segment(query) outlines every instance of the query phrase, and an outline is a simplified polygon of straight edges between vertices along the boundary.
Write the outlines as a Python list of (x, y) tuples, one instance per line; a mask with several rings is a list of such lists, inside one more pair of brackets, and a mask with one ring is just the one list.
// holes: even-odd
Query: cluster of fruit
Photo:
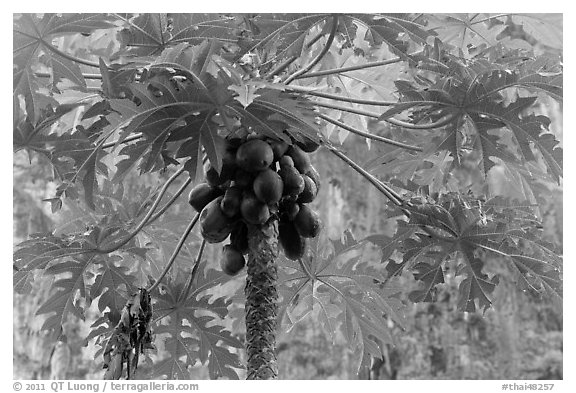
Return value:
[(236, 275), (245, 265), (244, 255), (248, 253), (248, 225), (263, 225), (273, 216), (279, 220), (279, 242), (288, 258), (295, 260), (303, 256), (306, 246), (306, 239), (316, 237), (320, 230), (321, 224), (318, 214), (307, 205), (315, 199), (320, 186), (319, 174), (311, 164), (308, 153), (315, 151), (319, 146), (313, 142), (303, 143), (298, 141), (291, 145), (283, 141), (264, 139), (253, 134), (243, 139), (236, 138), (228, 140), (222, 162), (222, 167), (220, 173), (209, 164), (205, 174), (206, 182), (198, 184), (189, 194), (189, 203), (197, 212), (202, 212), (200, 218), (201, 234), (208, 243), (220, 243), (230, 236), (230, 243), (224, 246), (221, 266), (224, 272), (230, 275)]

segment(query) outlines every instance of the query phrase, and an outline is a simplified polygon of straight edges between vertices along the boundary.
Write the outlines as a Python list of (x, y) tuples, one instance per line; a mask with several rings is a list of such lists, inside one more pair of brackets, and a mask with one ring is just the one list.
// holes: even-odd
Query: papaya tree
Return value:
[[(542, 205), (550, 193), (562, 192), (561, 128), (551, 120), (550, 108), (562, 108), (562, 17), (554, 14), (321, 14), (15, 14), (13, 18), (13, 146), (15, 159), (25, 155), (30, 168), (40, 168), (50, 185), (44, 200), (63, 224), (52, 231), (34, 234), (14, 247), (14, 292), (26, 295), (43, 275), (53, 278), (52, 290), (36, 313), (45, 319), (42, 327), (55, 341), (64, 339), (69, 318), (90, 321), (91, 330), (86, 340), (100, 346), (95, 363), (104, 367), (104, 378), (188, 378), (188, 368), (199, 362), (207, 366), (210, 378), (237, 378), (260, 379), (277, 379), (276, 337), (279, 331), (311, 315), (327, 334), (342, 333), (359, 357), (358, 370), (365, 368), (393, 341), (391, 326), (402, 327), (406, 302), (433, 302), (448, 273), (460, 280), (456, 307), (463, 312), (484, 312), (492, 306), (491, 298), (502, 271), (510, 272), (518, 288), (530, 295), (561, 304), (562, 262), (560, 250), (542, 236)], [(378, 191), (392, 230), (357, 239), (349, 229), (335, 241), (323, 235), (319, 195), (328, 182), (312, 163), (321, 153), (346, 166)], [(363, 160), (347, 152), (351, 138), (362, 139)], [(406, 294), (397, 279), (409, 275), (419, 288)], [(363, 249), (379, 249), (379, 264), (367, 263)], [(245, 323), (244, 335), (232, 334), (238, 323)], [(219, 257), (219, 265), (211, 263), (207, 255)], [(142, 376), (142, 363), (152, 364)], [(169, 356), (158, 356), (158, 346)]]

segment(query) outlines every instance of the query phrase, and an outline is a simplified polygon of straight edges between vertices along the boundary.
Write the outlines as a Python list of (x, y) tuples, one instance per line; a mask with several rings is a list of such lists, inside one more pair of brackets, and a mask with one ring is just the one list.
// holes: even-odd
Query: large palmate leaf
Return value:
[(73, 188), (76, 182), (81, 182), (83, 187), (85, 200), (89, 207), (94, 208), (93, 194), (98, 187), (97, 174), (108, 175), (108, 166), (104, 164), (103, 159), (108, 153), (101, 148), (101, 144), (95, 143), (88, 133), (79, 130), (73, 133), (66, 133), (59, 136), (52, 142), (54, 146), (52, 153), (52, 162), (61, 180), (66, 183), (68, 193)]
[(59, 237), (49, 234), (43, 235), (39, 234), (32, 237), (32, 238), (19, 244), (16, 248), (13, 255), (14, 265), (18, 270), (14, 274), (13, 283), (15, 290), (19, 293), (26, 293), (31, 289), (30, 284), (33, 278), (34, 271), (38, 269), (45, 269), (50, 263), (65, 258), (70, 258), (90, 252), (90, 248), (81, 240)]
[(43, 330), (60, 332), (70, 313), (80, 319), (84, 320), (84, 307), (81, 299), (85, 299), (87, 290), (85, 279), (86, 270), (97, 256), (95, 254), (89, 255), (85, 254), (75, 260), (56, 264), (46, 269), (46, 273), (54, 275), (57, 277), (53, 285), (55, 291), (42, 305), (36, 312), (37, 315), (45, 314), (49, 314), (42, 327)]
[[(98, 307), (102, 310), (108, 308), (113, 311), (118, 311), (129, 290), (134, 289), (137, 279), (119, 257), (108, 258), (95, 248), (100, 232), (99, 227), (84, 234), (57, 236), (50, 234), (38, 235), (20, 244), (14, 253), (14, 266), (18, 269), (13, 276), (15, 290), (20, 293), (26, 293), (31, 289), (30, 285), (36, 270), (43, 270), (45, 274), (54, 276), (54, 292), (46, 299), (36, 313), (49, 315), (41, 328), (59, 334), (69, 315), (83, 319), (85, 307), (89, 306), (92, 299), (100, 297)], [(98, 266), (95, 277), (93, 273), (93, 266)], [(130, 250), (127, 252), (136, 254), (138, 250)], [(91, 279), (96, 279), (90, 287)]]
[(80, 105), (58, 105), (55, 110), (49, 107), (39, 113), (36, 123), (33, 123), (30, 118), (20, 119), (17, 120), (17, 115), (15, 112), (15, 122), (13, 132), (13, 149), (15, 153), (21, 150), (26, 150), (29, 154), (33, 151), (43, 154), (47, 153), (46, 146), (52, 143), (58, 138), (55, 134), (50, 135), (48, 132), (61, 117), (69, 113)]
[[(456, 274), (464, 276), (460, 284), (458, 306), (463, 311), (474, 312), (478, 308), (485, 310), (491, 306), (491, 295), (498, 281), (497, 272), (491, 272), (486, 260), (493, 259), (501, 262), (498, 266), (512, 272), (517, 278), (517, 284), (522, 290), (529, 286), (532, 293), (539, 296), (553, 294), (552, 298), (561, 299), (561, 260), (552, 245), (542, 241), (542, 230), (535, 226), (536, 219), (527, 207), (513, 204), (499, 197), (483, 204), (469, 197), (455, 194), (447, 194), (442, 196), (438, 202), (430, 201), (425, 203), (415, 198), (406, 209), (411, 213), (407, 225), (400, 221), (396, 235), (384, 240), (374, 236), (367, 239), (381, 246), (385, 255), (390, 258), (387, 268), (390, 277), (402, 271), (412, 271), (415, 279), (421, 283), (420, 288), (409, 295), (413, 301), (431, 302), (435, 300), (436, 286), (443, 283), (447, 264), (456, 260)], [(402, 244), (398, 249), (400, 255), (393, 255), (386, 251), (386, 245), (391, 244)], [(417, 227), (412, 231), (408, 230), (410, 226)]]
[(311, 245), (318, 248), (307, 255), (298, 264), (287, 262), (279, 271), (278, 288), (282, 298), (279, 307), (278, 318), (290, 327), (307, 317), (312, 316), (313, 320), (317, 320), (331, 337), (338, 331), (342, 333), (351, 347), (359, 351), (363, 362), (360, 367), (366, 366), (365, 362), (370, 356), (382, 358), (382, 345), (392, 342), (392, 337), (387, 323), (388, 319), (402, 326), (403, 322), (403, 306), (397, 296), (401, 289), (390, 282), (382, 284), (386, 276), (361, 259), (360, 249), (363, 244), (357, 242), (348, 234), (343, 243), (335, 242), (326, 250), (318, 241)]
[(146, 211), (141, 208), (149, 196), (149, 190), (140, 185), (134, 194), (124, 193), (123, 187), (113, 188), (108, 180), (94, 196), (95, 209), (88, 208), (84, 203), (67, 201), (59, 213), (59, 224), (53, 233), (39, 234), (20, 244), (15, 249), (13, 259), (16, 270), (13, 277), (14, 289), (19, 293), (29, 293), (30, 285), (39, 270), (55, 276), (57, 291), (42, 305), (41, 312), (51, 314), (45, 325), (46, 329), (58, 330), (58, 323), (65, 321), (68, 315), (80, 316), (84, 309), (84, 304), (89, 305), (93, 299), (98, 298), (98, 307), (102, 311), (107, 308), (112, 312), (118, 312), (133, 289), (139, 284), (147, 282), (147, 278), (138, 276), (138, 269), (145, 269), (144, 263), (147, 250), (139, 245), (134, 238), (116, 250), (114, 255), (109, 256), (101, 251), (128, 235), (128, 231), (136, 220), (140, 219)]
[(225, 282), (227, 278), (220, 272), (209, 270), (205, 274), (200, 271), (190, 293), (185, 294), (186, 282), (169, 282), (157, 296), (157, 301), (153, 309), (159, 318), (164, 318), (153, 331), (159, 336), (165, 336), (165, 347), (169, 354), (167, 358), (159, 362), (155, 371), (155, 375), (181, 379), (189, 379), (187, 368), (194, 365), (197, 359), (208, 366), (209, 374), (211, 379), (225, 378), (230, 379), (238, 379), (238, 373), (234, 370), (242, 367), (238, 352), (242, 345), (224, 326), (223, 321), (226, 318), (231, 301), (207, 294), (206, 290)]
[[(562, 150), (559, 146), (559, 142), (552, 133), (547, 132), (550, 121), (547, 117), (531, 115), (525, 116), (520, 116), (519, 113), (531, 106), (536, 101), (535, 97), (519, 98), (513, 103), (507, 106), (500, 105), (493, 102), (481, 102), (476, 106), (468, 110), (472, 113), (477, 113), (480, 117), (480, 122), (485, 124), (482, 119), (486, 117), (499, 121), (512, 132), (521, 154), (522, 161), (535, 161), (535, 157), (532, 148), (534, 148), (541, 154), (546, 168), (554, 180), (558, 181), (562, 177), (563, 169), (563, 154)], [(499, 154), (499, 158), (506, 160), (509, 157)], [(476, 128), (480, 133), (483, 131), (482, 126)], [(472, 117), (472, 119), (478, 119), (478, 117)]]
[(547, 56), (541, 56), (524, 62), (514, 71), (501, 67), (495, 70), (488, 69), (484, 72), (480, 73), (470, 87), (467, 96), (466, 104), (475, 104), (505, 89), (512, 87), (521, 87), (533, 91), (540, 91), (549, 95), (555, 99), (561, 101), (563, 97), (563, 74), (557, 57)]
[(42, 54), (42, 60), (49, 68), (51, 75), (51, 82), (55, 85), (63, 79), (66, 79), (81, 89), (86, 88), (86, 82), (77, 63), (70, 60), (68, 56), (52, 45), (52, 40), (56, 37), (79, 33), (90, 34), (95, 30), (113, 27), (112, 17), (102, 14), (45, 14), (40, 18), (32, 14), (22, 14), (14, 22), (13, 49), (14, 63), (13, 86), (13, 95), (23, 95), (26, 105), (26, 110), (29, 117), (34, 120), (39, 114), (40, 104), (43, 100), (37, 91), (38, 83), (34, 74)]
[(219, 171), (225, 146), (220, 135), (233, 134), (242, 125), (247, 129), (277, 139), (290, 140), (287, 134), (304, 134), (317, 141), (317, 129), (313, 117), (313, 109), (309, 102), (295, 94), (283, 91), (270, 84), (253, 85), (258, 89), (258, 97), (242, 104), (235, 93), (243, 84), (241, 73), (218, 56), (222, 47), (216, 43), (206, 42), (195, 47), (184, 43), (166, 50), (151, 64), (149, 76), (129, 85), (131, 99), (112, 99), (109, 106), (121, 115), (123, 122), (117, 125), (122, 131), (117, 143), (121, 143), (131, 134), (139, 134), (141, 138), (136, 143), (125, 146), (120, 152), (125, 158), (119, 162), (114, 180), (119, 181), (134, 168), (139, 168), (141, 173), (157, 170), (172, 162), (171, 157), (187, 159), (186, 167), (194, 178), (200, 173), (200, 147), (204, 149), (211, 164)]
[(171, 132), (175, 129), (183, 126), (192, 121), (196, 123), (201, 122), (200, 127), (207, 127), (211, 120), (208, 116), (214, 109), (214, 105), (210, 102), (205, 93), (193, 87), (191, 81), (178, 81), (165, 74), (161, 74), (151, 78), (146, 82), (134, 83), (129, 86), (139, 105), (129, 100), (111, 100), (111, 107), (122, 114), (123, 122), (125, 126), (119, 139), (119, 143), (132, 133), (141, 133), (143, 138), (135, 145), (126, 146), (122, 152), (127, 158), (120, 162), (115, 177), (115, 181), (121, 180), (130, 169), (135, 166), (137, 161), (142, 158), (141, 173), (148, 172), (156, 168), (156, 161), (160, 158)]
[(234, 17), (230, 17), (219, 14), (187, 13), (161, 14), (151, 14), (145, 13), (132, 18), (124, 18), (129, 26), (121, 31), (120, 37), (127, 50), (123, 53), (134, 56), (149, 56), (158, 55), (167, 48), (182, 43), (188, 43), (197, 44), (204, 40), (215, 39), (225, 42), (235, 43), (238, 38), (240, 31), (237, 26), (238, 22)]
[[(562, 150), (554, 135), (548, 131), (550, 120), (544, 116), (526, 113), (536, 103), (537, 97), (524, 97), (512, 98), (512, 102), (506, 103), (505, 90), (512, 88), (519, 88), (546, 93), (558, 100), (562, 99), (562, 72), (557, 58), (543, 56), (525, 61), (511, 69), (502, 64), (492, 63), (482, 59), (476, 59), (468, 64), (452, 60), (447, 56), (447, 70), (443, 70), (437, 80), (419, 80), (419, 85), (404, 81), (396, 81), (400, 102), (380, 116), (381, 121), (407, 111), (415, 121), (447, 119), (442, 130), (436, 133), (443, 133), (435, 148), (449, 151), (456, 164), (460, 165), (463, 154), (471, 149), (479, 150), (483, 170), (486, 175), (496, 163), (534, 162), (541, 157), (541, 163), (556, 182), (562, 177)], [(427, 52), (433, 59), (440, 56), (441, 48), (437, 47)], [(420, 65), (426, 62), (420, 58)]]
[(404, 14), (377, 14), (373, 15), (367, 14), (355, 14), (344, 18), (349, 18), (368, 29), (364, 38), (372, 45), (378, 46), (382, 44), (386, 44), (392, 52), (401, 57), (408, 59), (407, 52), (411, 42), (419, 44), (425, 43), (428, 37), (436, 35), (435, 33), (424, 26), (410, 19), (410, 15)]
[(109, 258), (98, 262), (98, 267), (94, 281), (90, 289), (90, 297), (94, 299), (99, 296), (98, 308), (102, 313), (107, 308), (120, 312), (123, 306), (135, 290), (136, 277), (130, 272), (130, 268), (121, 264), (121, 258), (117, 256), (113, 256)]
[(260, 14), (251, 19), (255, 29), (252, 46), (249, 50), (255, 50), (261, 48), (266, 52), (268, 57), (267, 61), (279, 61), (285, 58), (293, 56), (298, 57), (302, 55), (305, 41), (308, 34), (312, 28), (331, 16), (324, 14), (304, 14), (295, 13), (291, 14)]
[[(14, 275), (14, 286), (16, 291), (25, 292), (29, 290), (34, 271), (41, 269), (45, 274), (54, 276), (54, 291), (43, 303), (37, 311), (37, 314), (49, 314), (41, 328), (51, 332), (57, 336), (62, 332), (62, 327), (69, 315), (84, 319), (84, 311), (91, 301), (88, 295), (88, 275), (89, 269), (94, 263), (102, 261), (103, 256), (95, 252), (93, 246), (94, 234), (88, 235), (83, 234), (64, 236), (55, 236), (51, 234), (46, 234), (35, 236), (19, 245), (14, 252), (14, 266), (18, 269)], [(102, 293), (95, 290), (92, 295), (98, 296)]]
[(513, 14), (510, 16), (513, 23), (521, 26), (525, 32), (540, 43), (549, 47), (560, 49), (563, 49), (563, 14), (557, 13), (531, 13), (527, 14)]
[(498, 41), (498, 35), (505, 27), (501, 25), (495, 26), (491, 24), (487, 14), (475, 13), (477, 14), (437, 14), (427, 15), (428, 27), (432, 29), (444, 43), (458, 47), (467, 55), (469, 50), (484, 45), (494, 46)]

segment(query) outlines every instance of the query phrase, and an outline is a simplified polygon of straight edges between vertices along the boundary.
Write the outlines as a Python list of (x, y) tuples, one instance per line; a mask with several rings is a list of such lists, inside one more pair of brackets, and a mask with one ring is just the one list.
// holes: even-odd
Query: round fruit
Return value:
[(272, 149), (274, 157), (274, 161), (279, 161), (285, 154), (289, 147), (288, 143), (284, 141), (278, 140), (273, 140), (269, 142), (269, 143)]
[(246, 194), (243, 199), (240, 208), (242, 217), (244, 221), (250, 224), (259, 225), (264, 223), (268, 220), (270, 216), (270, 212), (268, 206), (264, 203), (259, 200), (252, 194)]
[(203, 208), (209, 203), (222, 194), (222, 190), (211, 186), (207, 183), (200, 183), (191, 190), (189, 194), (189, 204), (198, 212), (202, 211)]
[(221, 268), (224, 273), (231, 276), (235, 275), (243, 269), (245, 265), (245, 260), (243, 254), (238, 250), (231, 245), (224, 245), (223, 250), (222, 257), (220, 263)]
[(295, 140), (294, 143), (304, 151), (304, 152), (309, 153), (315, 152), (319, 148), (320, 144), (309, 138), (304, 136), (302, 136), (302, 141), (298, 140)]
[(236, 162), (239, 167), (249, 172), (261, 171), (268, 168), (273, 163), (274, 155), (272, 149), (268, 143), (260, 139), (253, 139), (246, 142), (239, 147), (236, 153)]
[(256, 197), (261, 201), (267, 204), (272, 204), (276, 203), (281, 199), (283, 191), (283, 181), (279, 174), (271, 169), (266, 169), (258, 174), (253, 183), (253, 190)]
[(289, 221), (293, 221), (300, 209), (300, 204), (294, 201), (287, 201), (284, 206), (283, 206), (286, 217)]
[(290, 156), (286, 155), (285, 155), (280, 158), (279, 163), (281, 167), (287, 166), (294, 167), (294, 162), (293, 160)]
[(297, 260), (301, 258), (304, 254), (306, 247), (306, 239), (301, 236), (297, 231), (293, 223), (281, 220), (279, 223), (279, 233), (278, 237), (279, 243), (282, 247), (284, 251), (285, 256), (292, 260)]
[(307, 205), (300, 205), (300, 209), (294, 220), (294, 225), (298, 232), (302, 237), (308, 238), (312, 238), (316, 237), (319, 233), (321, 228), (321, 221), (318, 214), (314, 211)]
[(317, 196), (318, 190), (314, 181), (310, 177), (306, 175), (302, 175), (305, 184), (304, 189), (299, 195), (297, 201), (300, 203), (309, 203), (313, 201)]
[(305, 181), (297, 170), (293, 167), (283, 167), (279, 172), (280, 175), (284, 184), (283, 195), (285, 195), (293, 197), (297, 197), (304, 189), (305, 185)]
[(232, 228), (232, 220), (223, 213), (220, 207), (220, 204), (223, 197), (221, 196), (209, 203), (202, 212), (200, 218), (201, 233), (204, 239), (209, 243), (219, 243), (226, 239), (230, 233)]
[(320, 180), (320, 176), (318, 172), (314, 166), (310, 165), (309, 169), (305, 172), (305, 175), (309, 176), (314, 182), (318, 191), (320, 190), (320, 186), (321, 184)]
[(293, 159), (295, 168), (302, 174), (306, 172), (311, 165), (310, 159), (307, 153), (306, 153), (301, 149), (297, 146), (293, 145), (287, 150), (287, 154)]
[(248, 234), (248, 229), (245, 223), (240, 220), (234, 227), (230, 235), (230, 244), (239, 251), (243, 254), (245, 254), (249, 251)]
[(243, 193), (241, 188), (235, 185), (233, 185), (227, 188), (223, 198), (220, 205), (222, 212), (227, 216), (231, 218), (235, 216), (239, 213)]

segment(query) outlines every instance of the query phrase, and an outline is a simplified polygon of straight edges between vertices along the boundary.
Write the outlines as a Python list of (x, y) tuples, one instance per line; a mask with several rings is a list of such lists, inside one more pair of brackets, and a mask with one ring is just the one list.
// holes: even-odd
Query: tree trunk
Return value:
[(276, 350), (277, 289), (277, 269), (275, 262), (278, 255), (278, 224), (276, 218), (271, 218), (268, 222), (260, 227), (249, 226), (249, 253), (247, 265), (247, 280), (245, 289), (246, 301), (245, 309), (246, 315), (247, 380), (259, 379), (277, 379), (278, 373)]

